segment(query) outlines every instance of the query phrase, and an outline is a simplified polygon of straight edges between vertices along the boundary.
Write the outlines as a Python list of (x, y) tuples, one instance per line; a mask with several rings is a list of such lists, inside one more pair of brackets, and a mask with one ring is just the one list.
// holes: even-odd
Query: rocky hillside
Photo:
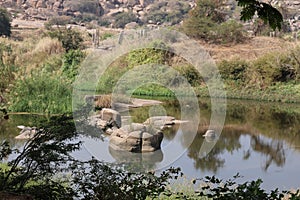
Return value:
[[(73, 23), (84, 23), (93, 22), (103, 26), (109, 26), (117, 28), (124, 28), (126, 25), (131, 28), (139, 24), (158, 25), (172, 25), (180, 23), (191, 8), (195, 6), (196, 0), (0, 0), (0, 6), (4, 6), (10, 10), (15, 18), (29, 20), (49, 20), (55, 18), (55, 23), (62, 23), (66, 21)], [(296, 0), (271, 0), (271, 4), (281, 9), (292, 28), (292, 30), (300, 30), (300, 1)], [(236, 6), (236, 0), (225, 0), (227, 10), (233, 12)]]
[(69, 17), (76, 22), (84, 22), (96, 21), (101, 25), (114, 24), (116, 18), (122, 21), (120, 27), (121, 29), (124, 23), (135, 22), (141, 24), (149, 23), (150, 24), (159, 24), (166, 23), (172, 25), (180, 22), (190, 9), (195, 5), (193, 0), (181, 0), (177, 1), (171, 0), (0, 0), (0, 5), (9, 9), (13, 14), (14, 18), (29, 20), (47, 20), (59, 17)]

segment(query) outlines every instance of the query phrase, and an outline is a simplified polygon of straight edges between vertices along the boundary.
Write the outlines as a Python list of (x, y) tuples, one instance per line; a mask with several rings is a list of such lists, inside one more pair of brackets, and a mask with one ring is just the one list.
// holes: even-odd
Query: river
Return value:
[[(209, 175), (214, 175), (225, 180), (231, 178), (238, 173), (243, 177), (237, 180), (243, 182), (261, 178), (263, 181), (262, 188), (269, 190), (276, 188), (283, 190), (287, 190), (300, 187), (300, 104), (269, 103), (265, 102), (230, 100), (227, 101), (226, 120), (221, 134), (210, 151), (203, 153), (201, 149), (204, 143), (208, 144), (211, 142), (202, 136), (207, 129), (211, 113), (211, 104), (209, 99), (199, 99), (199, 103), (201, 115), (198, 132), (190, 145), (185, 143), (187, 135), (183, 134), (179, 126), (175, 126), (169, 129), (164, 132), (164, 138), (161, 146), (161, 150), (151, 153), (141, 155), (127, 152), (121, 153), (109, 148), (108, 142), (110, 138), (106, 137), (101, 140), (83, 136), (84, 144), (82, 150), (73, 154), (80, 159), (88, 159), (92, 156), (104, 161), (113, 162), (122, 162), (130, 160), (141, 163), (148, 169), (164, 170), (171, 166), (176, 167), (180, 167), (185, 175), (188, 179), (199, 178)], [(42, 116), (32, 115), (11, 115), (9, 120), (4, 120), (0, 121), (0, 140), (9, 140), (14, 147), (21, 148), (25, 141), (20, 141), (13, 139), (20, 131), (15, 127), (19, 125), (34, 126), (35, 122)], [(135, 108), (130, 110), (131, 119), (135, 122), (141, 122), (145, 121), (153, 110), (163, 110), (162, 114), (166, 114), (180, 119), (180, 106), (176, 100), (169, 99), (163, 101), (163, 104), (154, 106)]]

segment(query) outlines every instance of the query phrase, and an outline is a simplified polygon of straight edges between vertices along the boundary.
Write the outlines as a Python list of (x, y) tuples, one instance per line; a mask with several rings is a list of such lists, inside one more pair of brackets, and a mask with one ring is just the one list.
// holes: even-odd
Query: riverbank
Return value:
[[(72, 112), (72, 100), (73, 84), (80, 70), (83, 61), (89, 53), (88, 46), (81, 45), (91, 39), (86, 33), (74, 30), (65, 35), (63, 39), (75, 37), (79, 40), (67, 45), (63, 45), (61, 36), (68, 30), (48, 30), (42, 29), (34, 31), (32, 35), (17, 41), (10, 39), (1, 39), (2, 62), (4, 69), (0, 74), (5, 78), (1, 80), (0, 87), (1, 93), (0, 106), (5, 108), (10, 112), (22, 112), (55, 114)], [(300, 55), (300, 49), (299, 44), (276, 38), (256, 37), (242, 44), (227, 46), (206, 44), (199, 41), (200, 45), (209, 52), (216, 63), (222, 82), (223, 80), (226, 98), (277, 102), (300, 103), (300, 64), (298, 59)], [(152, 68), (156, 65), (168, 65), (173, 71), (177, 71), (180, 75), (187, 80), (198, 97), (213, 97), (220, 98), (220, 96), (210, 93), (206, 85), (206, 81), (211, 81), (213, 77), (204, 77), (187, 61), (171, 52), (155, 48), (151, 46), (147, 49), (135, 50), (114, 60), (101, 77), (95, 89), (95, 94), (111, 94), (121, 77), (135, 66), (146, 65), (150, 66), (140, 73), (149, 77), (149, 73), (154, 76)], [(166, 87), (155, 85), (142, 85), (134, 90), (123, 84), (121, 89), (126, 93), (147, 97), (170, 97), (175, 96), (171, 88), (181, 88), (181, 78), (172, 82), (172, 76), (168, 77), (163, 73), (156, 76), (165, 75), (160, 80)], [(134, 83), (136, 74), (128, 78), (128, 83)], [(182, 87), (179, 93), (186, 96), (186, 89)], [(164, 45), (163, 41), (158, 41), (159, 45)]]

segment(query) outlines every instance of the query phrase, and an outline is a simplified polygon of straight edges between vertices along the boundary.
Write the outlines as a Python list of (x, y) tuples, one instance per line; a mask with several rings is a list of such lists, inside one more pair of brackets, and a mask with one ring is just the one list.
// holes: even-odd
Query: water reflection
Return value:
[(251, 146), (253, 151), (260, 152), (261, 154), (266, 156), (267, 158), (263, 168), (266, 171), (272, 163), (273, 163), (280, 167), (284, 165), (285, 163), (285, 152), (284, 148), (283, 141), (272, 140), (268, 142), (268, 141), (263, 140), (261, 137), (257, 136), (251, 136)]
[[(292, 104), (261, 103), (249, 101), (228, 101), (226, 122), (222, 133), (217, 141), (211, 141), (207, 140), (202, 136), (209, 127), (211, 111), (210, 101), (202, 98), (199, 102), (200, 112), (200, 124), (189, 123), (181, 126), (174, 126), (164, 131), (164, 139), (162, 145), (162, 150), (147, 154), (135, 154), (127, 152), (120, 152), (109, 148), (108, 139), (94, 141), (91, 138), (88, 145), (99, 158), (107, 158), (109, 162), (116, 162), (121, 163), (133, 161), (145, 169), (154, 169), (159, 167), (168, 161), (173, 151), (184, 152), (183, 156), (171, 165), (175, 167), (181, 167), (183, 171), (195, 177), (199, 177), (199, 172), (203, 173), (216, 174), (222, 175), (226, 174), (230, 177), (238, 172), (248, 175), (251, 179), (260, 177), (270, 181), (271, 188), (276, 184), (276, 180), (287, 179), (279, 183), (289, 184), (294, 187), (300, 187), (300, 181), (292, 174), (299, 173), (300, 163), (300, 105)], [(36, 120), (41, 116), (32, 116), (12, 115), (9, 120), (0, 120), (0, 140), (7, 139), (16, 147), (22, 146), (22, 141), (17, 141), (13, 139), (19, 132), (16, 127), (18, 125), (35, 126)], [(130, 110), (131, 121), (140, 123), (145, 121), (154, 109), (150, 107), (143, 107)], [(176, 100), (167, 100), (161, 105), (164, 109), (164, 114), (180, 119), (180, 106)], [(190, 146), (187, 141), (191, 140), (189, 130), (193, 126), (198, 126), (198, 133)], [(211, 146), (210, 142), (217, 142), (211, 150), (204, 145)]]
[[(226, 163), (226, 159), (225, 154), (233, 155), (242, 152), (241, 160), (250, 160), (253, 154), (259, 154), (261, 159), (262, 170), (267, 171), (271, 165), (278, 167), (283, 167), (286, 163), (286, 151), (292, 149), (298, 152), (300, 145), (300, 105), (290, 104), (262, 103), (247, 101), (229, 101), (227, 111), (226, 123), (219, 139), (214, 147), (211, 151), (205, 151), (205, 143), (215, 142), (207, 140), (202, 136), (209, 127), (210, 111), (210, 104), (209, 100), (200, 100), (199, 103), (201, 111), (201, 116), (198, 133), (191, 145), (187, 146), (184, 141), (188, 140), (189, 134), (183, 134), (181, 139), (178, 143), (181, 147), (187, 149), (187, 156), (192, 160), (194, 168), (203, 172), (206, 171), (216, 173), (223, 168)], [(175, 118), (180, 118), (180, 110), (177, 102), (169, 100), (164, 103), (166, 114), (177, 117)], [(143, 121), (143, 118), (147, 118), (148, 107), (131, 110), (132, 118), (138, 122)], [(174, 127), (165, 131), (165, 140), (172, 141), (178, 131), (178, 127)], [(241, 136), (244, 136), (245, 143), (251, 144), (249, 148), (245, 150), (242, 146)]]

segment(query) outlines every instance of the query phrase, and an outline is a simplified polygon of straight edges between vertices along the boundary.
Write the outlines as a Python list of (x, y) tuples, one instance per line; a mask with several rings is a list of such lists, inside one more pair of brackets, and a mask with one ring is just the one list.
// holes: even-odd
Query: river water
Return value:
[[(184, 135), (179, 126), (175, 126), (169, 129), (164, 132), (164, 138), (160, 150), (154, 153), (142, 154), (138, 154), (123, 152), (118, 152), (110, 148), (108, 144), (109, 138), (105, 136), (102, 140), (83, 136), (84, 144), (82, 150), (73, 154), (80, 159), (89, 159), (93, 156), (101, 160), (109, 162), (118, 162), (133, 161), (141, 163), (148, 169), (164, 170), (171, 166), (176, 167), (180, 167), (185, 175), (188, 179), (199, 178), (209, 175), (214, 175), (225, 180), (231, 178), (238, 173), (243, 177), (237, 180), (243, 182), (261, 178), (263, 181), (262, 187), (268, 190), (276, 188), (283, 190), (287, 190), (300, 187), (300, 104), (267, 103), (251, 101), (246, 101), (228, 100), (227, 105), (225, 125), (219, 138), (212, 142), (216, 143), (211, 150), (203, 154), (202, 148), (204, 143), (208, 144), (211, 142), (202, 136), (207, 129), (211, 113), (211, 105), (209, 99), (200, 99), (199, 103), (201, 114), (200, 122), (197, 134), (190, 145), (185, 143), (187, 135)], [(11, 115), (9, 120), (0, 121), (0, 140), (9, 140), (14, 147), (21, 147), (25, 142), (13, 139), (20, 131), (15, 127), (19, 125), (34, 126), (35, 122), (42, 116), (30, 115)], [(162, 104), (157, 107), (153, 106), (147, 107), (135, 108), (130, 110), (131, 119), (135, 122), (141, 123), (147, 119), (153, 110), (165, 110), (162, 114), (166, 114), (180, 119), (180, 106), (176, 100), (168, 99), (170, 100), (164, 100)]]

